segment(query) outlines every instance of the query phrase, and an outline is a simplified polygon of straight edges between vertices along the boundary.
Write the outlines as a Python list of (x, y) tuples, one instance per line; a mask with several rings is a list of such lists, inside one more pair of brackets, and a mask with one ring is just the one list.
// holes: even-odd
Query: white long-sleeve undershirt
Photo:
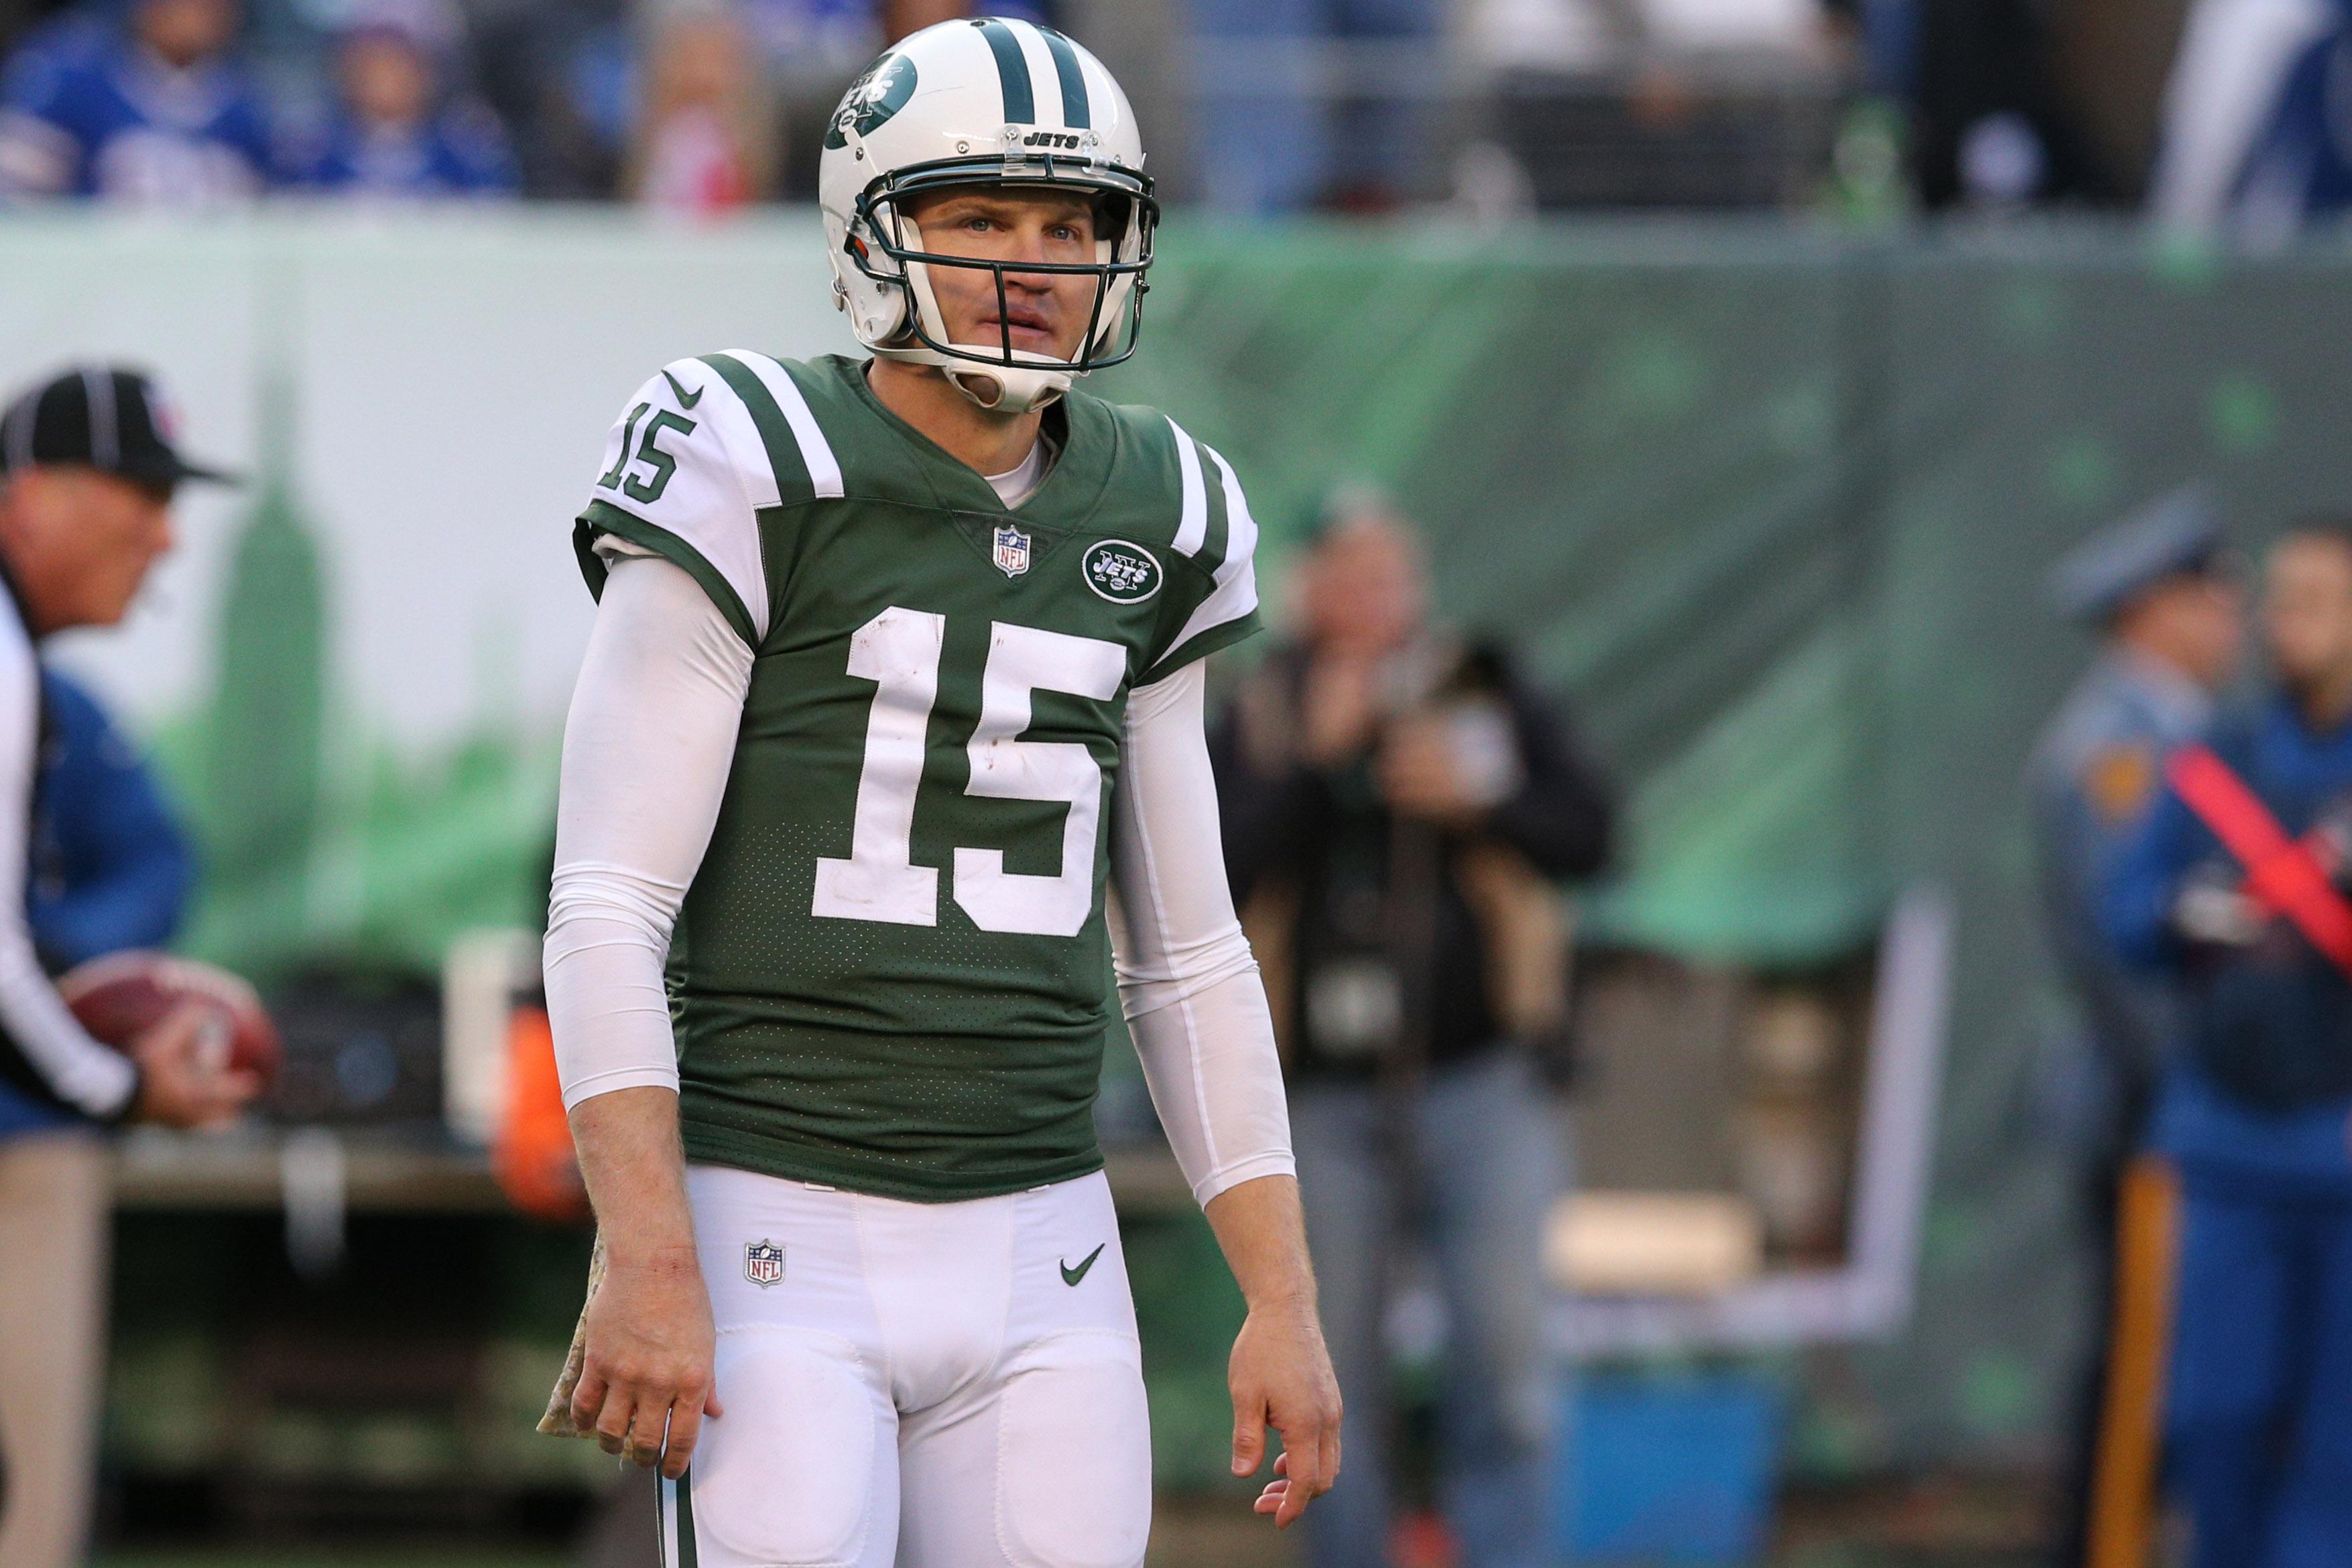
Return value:
[[(677, 1088), (678, 1071), (662, 973), (677, 910), (709, 843), (733, 758), (753, 655), (694, 580), (668, 560), (625, 552), (612, 562), (570, 713), (562, 756), (556, 857), (545, 952), (546, 990), (566, 1105), (634, 1085)], [(1220, 854), (1215, 790), (1205, 744), (1202, 668), (1197, 662), (1129, 696), (1120, 779), (1112, 807), (1112, 873), (1130, 936), (1118, 967), (1122, 1002), (1170, 1145), (1201, 1203), (1242, 1181), (1293, 1170), (1280, 1071), (1263, 988), (1234, 912)]]
[(1116, 956), (1120, 1001), (1163, 1129), (1199, 1203), (1255, 1177), (1295, 1172), (1280, 1064), (1259, 969), (1234, 912), (1222, 853), (1216, 789), (1205, 737), (1203, 665), (1197, 660), (1154, 685), (1131, 692), (1126, 715), (1122, 769), (1111, 809), (1111, 874), (1126, 920), (1126, 946)]
[(11, 600), (0, 593), (0, 1051), (16, 1055), (55, 1098), (96, 1121), (121, 1116), (138, 1088), (137, 1071), (126, 1057), (95, 1041), (78, 1023), (41, 967), (27, 920), (25, 884), (29, 858), (28, 841), (39, 748), (40, 675), (35, 645)]

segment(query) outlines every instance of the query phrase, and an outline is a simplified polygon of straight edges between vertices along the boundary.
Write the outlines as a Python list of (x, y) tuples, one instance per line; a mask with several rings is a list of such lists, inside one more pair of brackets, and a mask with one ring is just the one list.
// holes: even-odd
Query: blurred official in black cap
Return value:
[(84, 1560), (103, 1356), (110, 1186), (102, 1129), (132, 1120), (194, 1128), (223, 1123), (251, 1099), (258, 1084), (212, 1059), (202, 1012), (182, 1009), (118, 1052), (88, 1037), (44, 973), (27, 923), (26, 880), (45, 726), (37, 640), (65, 628), (120, 622), (152, 563), (172, 544), (169, 501), (183, 480), (227, 477), (184, 458), (174, 447), (172, 421), (151, 382), (137, 371), (95, 365), (71, 370), (14, 399), (0, 414), (0, 1563), (8, 1568), (71, 1568)]
[(2105, 867), (2154, 805), (2168, 753), (2201, 735), (2242, 653), (2244, 601), (2236, 557), (2225, 545), (2210, 495), (2193, 484), (2172, 491), (2096, 533), (2054, 567), (2045, 587), (2052, 607), (2098, 634), (2100, 652), (2045, 728), (2028, 771), (2046, 930), (2076, 1014), (2052, 1063), (2069, 1100), (2093, 1270), (2095, 1343), (2079, 1384), (2074, 1448), (2055, 1563), (2079, 1565), (2105, 1364), (2104, 1331), (2112, 1301), (2116, 1197), (2125, 1165), (2138, 1147), (2155, 1096), (2172, 1001), (2166, 988), (2123, 967), (2102, 936), (2098, 913)]
[(70, 626), (113, 624), (121, 619), (153, 561), (172, 545), (168, 504), (184, 480), (234, 482), (230, 474), (189, 461), (173, 445), (174, 419), (149, 377), (121, 367), (88, 366), (71, 369), (16, 398), (0, 416), (0, 548), (36, 637)]

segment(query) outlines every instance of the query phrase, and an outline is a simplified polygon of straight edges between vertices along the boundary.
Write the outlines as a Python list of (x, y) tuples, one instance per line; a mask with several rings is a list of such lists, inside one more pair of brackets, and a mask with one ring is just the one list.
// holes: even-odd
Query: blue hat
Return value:
[(2212, 570), (2223, 550), (2220, 523), (2210, 494), (2201, 484), (2189, 484), (2176, 489), (2102, 530), (2074, 549), (2053, 568), (2045, 581), (2045, 591), (2053, 606), (2071, 620), (2104, 624), (2129, 605), (2139, 594), (2167, 579)]

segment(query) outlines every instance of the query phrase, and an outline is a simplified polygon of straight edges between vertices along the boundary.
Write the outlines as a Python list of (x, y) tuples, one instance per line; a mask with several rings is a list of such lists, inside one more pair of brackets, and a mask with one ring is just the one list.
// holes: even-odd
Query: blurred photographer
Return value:
[(1560, 1134), (1538, 1071), (1538, 1050), (1559, 1033), (1565, 1007), (1567, 930), (1554, 880), (1593, 873), (1606, 856), (1610, 813), (1605, 786), (1577, 755), (1562, 716), (1528, 689), (1500, 649), (1465, 646), (1427, 621), (1425, 568), (1412, 534), (1387, 501), (1369, 492), (1340, 492), (1297, 570), (1299, 633), (1247, 677), (1213, 736), (1230, 877), (1264, 975), (1288, 1076), (1293, 1135), (1328, 1335), (1346, 1405), (1349, 1473), (1307, 1527), (1318, 1568), (1371, 1568), (1389, 1560), (1391, 1499), (1385, 1326), (1391, 1259), (1418, 1241), (1433, 1253), (1450, 1324), (1441, 1426), (1444, 1506), (1467, 1568), (1549, 1563), (1551, 1413), (1556, 1391), (1544, 1345), (1539, 1237), (1563, 1180)]
[(2267, 563), (2262, 624), (2276, 685), (2256, 707), (2217, 723), (2208, 742), (2175, 751), (2147, 823), (2119, 852), (2106, 896), (2108, 935), (2125, 957), (2179, 980), (2184, 1007), (2149, 1140), (2178, 1169), (2185, 1199), (2166, 1427), (2171, 1472), (2193, 1523), (2195, 1568), (2267, 1568), (2352, 1562), (2352, 523), (2332, 518), (2301, 525), (2274, 546)]

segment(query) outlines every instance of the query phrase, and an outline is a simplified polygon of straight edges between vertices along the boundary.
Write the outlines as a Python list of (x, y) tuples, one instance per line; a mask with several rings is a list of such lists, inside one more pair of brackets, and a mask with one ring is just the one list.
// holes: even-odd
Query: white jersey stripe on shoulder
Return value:
[(1220, 472), (1226, 506), (1227, 531), (1224, 557), (1216, 575), (1221, 586), (1253, 558), (1258, 531), (1231, 464), (1212, 447), (1207, 449)]
[(741, 401), (711, 367), (698, 359), (685, 359), (665, 367), (666, 375), (697, 400), (692, 415), (709, 420), (718, 430), (730, 466), (742, 486), (746, 501), (755, 511), (778, 506), (781, 498), (777, 482), (754, 421)]
[(1227, 551), (1214, 576), (1214, 586), (1168, 646), (1179, 650), (1202, 633), (1250, 613), (1258, 607), (1254, 560), (1257, 531), (1230, 464), (1212, 448), (1204, 448), (1218, 467), (1227, 504)]
[(1192, 440), (1171, 417), (1167, 421), (1174, 435), (1181, 481), (1181, 506), (1179, 527), (1171, 545), (1176, 553), (1189, 557), (1196, 555), (1205, 543), (1208, 521), (1206, 495), (1197, 451)]
[(753, 372), (765, 386), (790, 424), (810, 476), (814, 496), (823, 498), (841, 498), (845, 493), (842, 468), (806, 400), (789, 373), (772, 358), (751, 350), (731, 350), (723, 352)]

